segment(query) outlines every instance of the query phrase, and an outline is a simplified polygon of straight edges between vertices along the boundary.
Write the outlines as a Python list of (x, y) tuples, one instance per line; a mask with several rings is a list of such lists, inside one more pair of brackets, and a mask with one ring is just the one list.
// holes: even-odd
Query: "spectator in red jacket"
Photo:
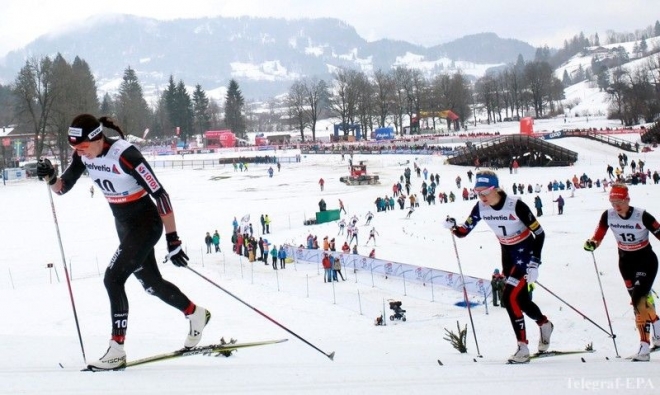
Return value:
[(344, 243), (342, 247), (342, 252), (345, 253), (350, 253), (350, 247), (347, 242), (344, 242)]
[(332, 265), (330, 261), (328, 253), (324, 253), (324, 255), (322, 259), (322, 265), (324, 269), (324, 283), (331, 282), (332, 282)]

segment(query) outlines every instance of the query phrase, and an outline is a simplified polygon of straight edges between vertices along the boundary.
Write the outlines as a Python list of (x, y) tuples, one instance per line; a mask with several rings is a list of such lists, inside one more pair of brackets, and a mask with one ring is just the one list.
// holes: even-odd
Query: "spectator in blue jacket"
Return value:
[(273, 245), (273, 247), (270, 252), (270, 254), (272, 258), (272, 265), (274, 270), (277, 270), (277, 266), (278, 250), (276, 245)]
[(280, 246), (279, 253), (278, 251), (278, 256), (280, 263), (280, 269), (285, 269), (285, 261), (287, 256), (284, 246)]

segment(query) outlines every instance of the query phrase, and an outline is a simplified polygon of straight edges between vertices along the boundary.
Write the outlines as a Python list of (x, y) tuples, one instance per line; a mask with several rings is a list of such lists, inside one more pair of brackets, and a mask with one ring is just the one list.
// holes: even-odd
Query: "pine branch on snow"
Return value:
[(457, 320), (457, 326), (458, 334), (445, 328), (446, 335), (443, 339), (449, 341), (453, 347), (461, 353), (467, 353), (466, 339), (467, 337), (467, 323), (462, 331), (459, 323)]

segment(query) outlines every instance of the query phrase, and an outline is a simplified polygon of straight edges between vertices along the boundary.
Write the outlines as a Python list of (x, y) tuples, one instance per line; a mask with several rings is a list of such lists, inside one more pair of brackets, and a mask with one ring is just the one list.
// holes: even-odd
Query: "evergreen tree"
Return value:
[(167, 109), (165, 93), (163, 91), (160, 95), (155, 108), (150, 128), (149, 137), (152, 138), (162, 138), (170, 134), (173, 129), (170, 123), (169, 116)]
[(656, 37), (660, 36), (660, 21), (656, 20), (654, 27), (654, 36)]
[(648, 50), (648, 45), (646, 41), (646, 37), (644, 36), (643, 36), (639, 44), (639, 51), (640, 51), (642, 56), (645, 56)]
[(575, 83), (580, 82), (585, 80), (585, 73), (583, 68), (581, 64), (580, 64), (577, 71), (575, 73), (573, 80)]
[(540, 62), (547, 62), (549, 61), (551, 56), (550, 54), (550, 50), (548, 46), (549, 45), (545, 45), (542, 47), (537, 48), (535, 54), (535, 59), (533, 60)]
[(99, 110), (99, 102), (97, 92), (97, 88), (95, 79), (87, 62), (77, 56), (76, 56), (71, 66), (74, 80), (73, 83), (72, 91), (74, 103), (74, 110), (80, 113), (89, 113), (96, 114)]
[(600, 46), (600, 41), (598, 33), (595, 33), (594, 42), (594, 46)]
[(607, 68), (603, 65), (599, 65), (598, 68), (594, 68), (595, 73), (596, 71), (597, 80), (597, 84), (600, 90), (601, 91), (602, 91), (606, 90), (609, 86), (610, 81), (609, 78), (609, 73)]
[(147, 103), (144, 97), (142, 88), (138, 80), (137, 73), (129, 66), (124, 72), (123, 80), (119, 88), (119, 92), (116, 102), (116, 117), (121, 127), (125, 134), (131, 134), (139, 136), (143, 136), (143, 131), (149, 126), (151, 117), (151, 112)]
[(564, 86), (565, 87), (572, 85), (572, 82), (570, 77), (567, 71), (565, 68), (562, 79), (562, 83)]
[(177, 108), (176, 97), (176, 85), (174, 81), (173, 75), (170, 75), (167, 88), (163, 93), (163, 97), (165, 106), (165, 112), (167, 115), (167, 120), (169, 121), (169, 125), (163, 125), (164, 129), (165, 135), (170, 135), (174, 134), (174, 130), (179, 124), (178, 112)]
[(179, 138), (186, 143), (190, 137), (194, 134), (193, 127), (194, 122), (193, 119), (193, 106), (191, 98), (186, 89), (184, 82), (181, 79), (177, 85), (175, 95), (180, 118)]
[(246, 138), (246, 124), (245, 119), (242, 113), (244, 105), (244, 100), (238, 84), (234, 79), (231, 79), (227, 91), (225, 105), (225, 125), (234, 132), (239, 138)]
[(112, 116), (115, 112), (115, 106), (113, 101), (109, 93), (106, 92), (102, 100), (100, 108), (100, 114), (103, 116)]
[(173, 77), (171, 74), (167, 88), (163, 93), (165, 108), (169, 125), (163, 125), (172, 129), (168, 132), (165, 128), (165, 135), (176, 134), (182, 141), (186, 142), (190, 136), (194, 133), (193, 128), (193, 108), (192, 101), (182, 80), (175, 85)]
[(0, 126), (6, 126), (15, 123), (15, 118), (14, 114), (16, 107), (16, 98), (12, 92), (12, 88), (8, 85), (4, 85), (4, 86), (0, 84)]
[(192, 103), (193, 107), (193, 119), (194, 127), (193, 129), (196, 134), (202, 134), (209, 130), (210, 123), (209, 104), (209, 100), (206, 95), (205, 91), (201, 87), (201, 85), (197, 84), (193, 93)]
[(623, 46), (619, 46), (615, 48), (614, 47), (614, 52), (618, 65), (622, 65), (628, 62), (629, 62), (629, 58), (628, 53)]

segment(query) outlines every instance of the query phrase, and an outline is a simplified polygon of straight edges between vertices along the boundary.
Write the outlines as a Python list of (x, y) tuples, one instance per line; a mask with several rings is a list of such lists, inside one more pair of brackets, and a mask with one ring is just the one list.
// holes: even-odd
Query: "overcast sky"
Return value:
[(559, 48), (564, 40), (582, 31), (588, 36), (598, 32), (602, 39), (605, 31), (630, 32), (653, 24), (658, 18), (658, 0), (554, 0), (550, 1), (528, 0), (475, 0), (467, 1), (445, 0), (209, 0), (192, 0), (172, 2), (149, 0), (58, 0), (1, 0), (0, 5), (0, 56), (4, 56), (10, 50), (20, 48), (42, 35), (85, 20), (89, 16), (107, 13), (121, 13), (152, 17), (158, 19), (193, 18), (207, 16), (243, 16), (300, 18), (305, 17), (333, 17), (341, 19), (354, 26), (359, 34), (368, 40), (384, 38), (399, 39), (423, 45), (436, 45), (465, 35), (483, 32), (494, 32), (504, 38), (516, 38), (537, 46), (546, 44)]

